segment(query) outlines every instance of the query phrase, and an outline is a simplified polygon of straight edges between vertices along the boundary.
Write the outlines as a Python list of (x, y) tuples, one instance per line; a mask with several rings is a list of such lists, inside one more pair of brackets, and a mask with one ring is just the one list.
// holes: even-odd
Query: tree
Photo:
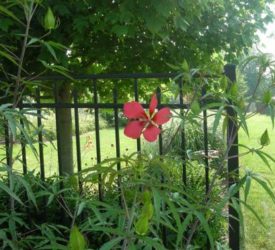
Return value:
[[(242, 63), (244, 81), (247, 86), (247, 91), (246, 96), (248, 98), (254, 95), (256, 97), (253, 103), (252, 110), (256, 108), (258, 113), (266, 113), (266, 112), (270, 113), (270, 110), (267, 110), (265, 105), (267, 104), (265, 100), (274, 95), (274, 77), (273, 70), (272, 66), (273, 58), (271, 54), (264, 53), (260, 53), (252, 50), (251, 56), (246, 58)], [(257, 72), (266, 72), (261, 74), (260, 75), (260, 79)]]
[[(239, 1), (235, 0), (125, 0), (82, 0), (78, 1), (70, 0), (44, 0), (39, 2), (41, 7), (37, 11), (32, 24), (32, 29), (29, 41), (33, 47), (27, 53), (24, 67), (28, 74), (42, 71), (41, 61), (51, 69), (59, 70), (51, 66), (58, 65), (65, 67), (72, 73), (125, 72), (171, 71), (170, 65), (179, 65), (186, 59), (191, 67), (208, 65), (215, 61), (215, 55), (220, 54), (227, 60), (233, 62), (251, 46), (256, 37), (256, 30), (264, 28), (264, 24), (271, 21), (272, 15), (268, 4), (273, 0), (262, 1), (252, 0)], [(17, 48), (22, 39), (20, 35), (22, 28), (21, 22), (22, 10), (14, 3), (18, 0), (10, 1), (6, 0), (2, 2), (0, 21), (2, 34), (1, 39), (3, 44), (9, 44), (10, 53), (18, 54)], [(61, 150), (64, 157), (61, 161), (64, 172), (69, 174), (73, 173), (72, 148), (72, 141), (71, 136), (72, 126), (70, 110), (59, 109), (59, 126), (62, 126), (62, 141)], [(59, 27), (51, 30), (42, 43), (31, 39), (42, 36), (44, 32), (41, 26), (48, 7), (52, 9), (54, 15), (58, 21)], [(64, 83), (59, 89), (59, 98), (61, 102), (70, 102), (71, 98), (69, 83)], [(3, 75), (8, 76), (3, 72), (13, 72), (13, 66), (8, 57), (0, 58)], [(67, 49), (65, 51), (53, 41), (63, 44)], [(102, 86), (99, 91), (108, 92), (107, 86)]]

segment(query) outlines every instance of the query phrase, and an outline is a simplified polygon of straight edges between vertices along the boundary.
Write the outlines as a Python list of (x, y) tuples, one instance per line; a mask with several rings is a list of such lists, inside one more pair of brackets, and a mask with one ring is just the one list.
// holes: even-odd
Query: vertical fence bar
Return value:
[[(163, 145), (162, 134), (159, 134), (159, 153), (161, 157), (163, 154)], [(159, 86), (157, 89), (157, 95), (158, 105), (162, 104), (161, 103), (161, 91)], [(160, 127), (161, 129), (161, 126)]]
[[(209, 188), (209, 156), (208, 139), (208, 126), (207, 115), (207, 111), (204, 107), (203, 110), (203, 124), (204, 142), (204, 153), (205, 171), (205, 190), (206, 194), (208, 194)], [(203, 97), (206, 93), (206, 91), (205, 87), (203, 87), (202, 91), (202, 95)], [(202, 105), (204, 103), (203, 101)]]
[[(78, 173), (81, 172), (82, 168), (81, 157), (81, 151), (80, 136), (79, 121), (79, 117), (78, 100), (78, 94), (75, 86), (73, 90), (74, 108), (75, 128), (76, 144), (76, 149), (77, 163), (77, 167)], [(80, 192), (82, 192), (82, 187), (81, 176), (79, 176), (79, 184)]]
[[(181, 128), (181, 148), (182, 168), (182, 181), (186, 187), (187, 180), (186, 171), (186, 145), (185, 132), (185, 128), (184, 123)], [(183, 79), (184, 78), (180, 77), (179, 82), (179, 96), (180, 100), (179, 100), (181, 108), (180, 111), (181, 116), (185, 115), (184, 114), (183, 96)]]
[[(44, 157), (43, 141), (42, 128), (42, 119), (41, 112), (41, 108), (40, 106), (37, 110), (37, 117), (38, 135), (39, 152), (40, 168), (40, 176), (43, 181), (45, 180), (45, 174)], [(36, 90), (36, 94), (37, 104), (39, 105), (41, 104), (40, 97), (40, 88), (37, 88)]]
[[(119, 127), (119, 123), (118, 108), (117, 103), (118, 105), (118, 89), (117, 82), (115, 82), (115, 84), (113, 94), (114, 111), (115, 125), (115, 134), (116, 152), (116, 157), (119, 158), (120, 158), (120, 146)], [(120, 176), (121, 165), (120, 160), (117, 164), (118, 177), (118, 181), (119, 199), (119, 203), (122, 207), (121, 190), (121, 174)]]
[[(208, 198), (209, 186), (209, 157), (208, 138), (208, 124), (207, 115), (207, 111), (205, 107), (203, 107), (203, 125), (204, 143), (204, 156), (205, 174), (205, 193)], [(202, 96), (203, 98), (206, 93), (206, 91), (205, 87), (203, 87), (202, 92)], [(208, 238), (207, 241), (207, 249), (210, 249), (210, 243)], [(204, 100), (202, 103), (203, 106), (204, 102)], [(206, 200), (209, 200), (207, 197)]]
[[(138, 88), (138, 80), (136, 77), (134, 80), (134, 89), (135, 101), (139, 102), (137, 101), (139, 101)], [(137, 140), (137, 152), (141, 152), (141, 141), (139, 137)]]
[(61, 160), (61, 152), (60, 147), (61, 149), (60, 142), (61, 138), (60, 137), (60, 127), (58, 121), (59, 120), (58, 113), (58, 106), (59, 102), (58, 95), (58, 87), (56, 83), (54, 83), (54, 89), (55, 107), (56, 129), (57, 147), (58, 159), (58, 163), (59, 175), (61, 176), (63, 175), (62, 171)]
[[(101, 163), (101, 152), (100, 139), (100, 135), (99, 116), (99, 110), (97, 104), (98, 106), (98, 99), (97, 86), (97, 82), (95, 78), (93, 81), (93, 87), (94, 103), (95, 107), (94, 111), (95, 127), (96, 146), (96, 150), (97, 162), (98, 164)], [(99, 200), (102, 201), (103, 201), (103, 195), (104, 197), (102, 182), (102, 177), (100, 173), (98, 176), (98, 190)]]
[[(165, 226), (162, 226), (161, 228), (162, 238), (164, 246), (168, 245), (167, 244), (167, 231)], [(163, 145), (162, 134), (159, 134), (159, 155), (162, 156), (163, 154)], [(159, 86), (157, 89), (157, 95), (158, 105), (162, 104), (161, 103), (161, 91)], [(166, 208), (166, 206), (167, 205), (163, 204), (162, 208), (165, 212)], [(164, 181), (164, 177), (162, 174), (161, 181), (163, 184), (165, 180)], [(161, 130), (161, 125), (160, 128)]]
[[(21, 130), (20, 136), (20, 140), (22, 156), (22, 160), (23, 174), (25, 175), (27, 172), (27, 167), (26, 150), (26, 141), (25, 141), (23, 132)], [(20, 118), (20, 124), (23, 129), (24, 127), (24, 122), (22, 118)], [(23, 110), (20, 106), (20, 112), (24, 111)], [(19, 107), (22, 103), (22, 100), (20, 100), (20, 102)]]
[[(229, 107), (227, 111), (229, 117), (227, 133), (227, 143), (229, 148), (228, 153), (228, 188), (238, 183), (239, 175), (239, 160), (238, 156), (239, 152), (238, 147), (238, 129), (235, 121), (237, 117), (236, 113), (233, 108)], [(229, 245), (230, 249), (235, 250), (240, 250), (240, 230), (239, 215), (237, 211), (235, 210), (233, 206), (229, 205)], [(228, 77), (232, 84), (236, 84), (236, 69), (235, 65), (229, 64), (224, 67), (224, 71), (226, 76)], [(239, 196), (239, 191), (234, 196), (238, 202)]]

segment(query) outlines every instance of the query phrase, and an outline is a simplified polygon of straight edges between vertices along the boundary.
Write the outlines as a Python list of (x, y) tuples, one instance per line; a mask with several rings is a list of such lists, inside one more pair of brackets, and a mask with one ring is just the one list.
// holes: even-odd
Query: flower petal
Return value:
[(151, 99), (150, 103), (149, 108), (150, 115), (152, 115), (157, 107), (158, 103), (157, 99), (156, 94), (154, 94)]
[(159, 128), (153, 125), (149, 125), (145, 130), (143, 133), (144, 137), (147, 141), (152, 142), (156, 140), (157, 140), (157, 138), (161, 131)]
[(136, 121), (132, 121), (130, 122), (126, 125), (126, 126), (124, 130), (124, 134), (128, 137), (135, 139), (139, 138), (141, 135), (143, 128), (144, 130), (145, 122)]
[(155, 115), (152, 120), (158, 125), (161, 125), (169, 121), (171, 117), (171, 112), (169, 108), (162, 108), (162, 109), (158, 111)]
[(140, 103), (139, 103), (135, 101), (131, 101), (133, 102), (128, 102), (124, 104), (124, 109), (123, 107), (124, 113), (124, 114), (127, 118), (131, 119), (146, 118), (147, 118), (147, 116), (143, 108)]

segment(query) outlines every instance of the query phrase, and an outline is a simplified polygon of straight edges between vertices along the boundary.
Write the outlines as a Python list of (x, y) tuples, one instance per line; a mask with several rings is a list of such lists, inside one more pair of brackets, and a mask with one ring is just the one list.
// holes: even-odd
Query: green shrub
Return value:
[[(192, 193), (192, 198), (196, 200), (198, 203), (202, 203), (205, 198), (205, 179), (204, 136), (205, 136), (202, 125), (198, 123), (189, 124), (185, 124), (184, 128), (185, 140), (185, 149), (182, 147), (181, 126), (182, 125), (174, 121), (165, 127), (162, 136), (165, 158), (169, 167), (169, 171), (172, 176), (171, 182), (174, 181), (181, 181), (182, 166), (183, 164), (182, 156), (185, 155), (186, 161), (185, 160), (186, 170), (186, 182), (187, 184), (185, 188), (186, 192)], [(208, 140), (209, 160), (210, 180), (215, 173), (218, 167), (220, 166), (225, 149), (225, 143), (221, 134), (217, 133), (215, 135), (208, 129)], [(222, 239), (226, 234), (224, 218), (217, 216), (219, 217), (214, 216), (208, 219), (213, 229), (212, 232), (215, 236), (216, 239)], [(226, 188), (223, 177), (225, 177), (226, 172), (224, 170), (220, 175), (219, 183), (212, 191), (212, 199), (213, 203), (209, 206), (214, 206), (220, 199), (220, 197)], [(203, 231), (199, 230), (196, 234), (195, 241), (197, 245), (204, 246), (207, 244), (207, 236)], [(159, 146), (157, 143), (144, 148), (143, 151), (148, 154), (153, 155), (155, 158), (159, 153)], [(173, 163), (176, 163), (177, 167), (173, 167)]]
[[(101, 115), (102, 117), (106, 122), (109, 128), (110, 127), (114, 127), (115, 125), (115, 120), (113, 111), (103, 111)], [(125, 117), (124, 117), (122, 112), (119, 112), (119, 123), (118, 123), (120, 127), (125, 127), (128, 121)]]
[[(202, 178), (201, 166), (194, 161), (192, 171), (196, 172), (193, 183), (184, 188), (181, 178), (181, 163), (168, 157), (163, 159), (157, 157), (151, 158), (144, 155), (133, 155), (120, 160), (116, 159), (105, 160), (102, 164), (83, 171), (81, 179), (84, 188), (81, 193), (76, 185), (77, 176), (62, 180), (58, 177), (54, 177), (41, 181), (38, 176), (28, 173), (25, 177), (13, 173), (14, 185), (13, 193), (20, 200), (15, 202), (15, 213), (11, 214), (9, 207), (9, 196), (5, 190), (0, 187), (0, 222), (1, 226), (0, 233), (0, 246), (4, 249), (65, 249), (68, 244), (70, 232), (72, 225), (76, 225), (84, 236), (89, 249), (98, 249), (109, 244), (113, 246), (108, 249), (121, 249), (122, 244), (128, 249), (183, 249), (185, 245), (185, 238), (190, 232), (193, 223), (199, 218), (204, 218), (208, 221), (207, 225), (202, 224), (197, 230), (191, 243), (195, 247), (202, 249), (207, 249), (207, 229), (210, 236), (211, 242), (221, 241), (224, 234), (224, 220), (223, 216), (215, 214), (213, 203), (208, 206), (203, 206), (204, 192), (203, 185), (196, 186)], [(97, 183), (98, 173), (102, 174), (104, 189), (104, 202), (98, 200)], [(219, 189), (214, 189), (210, 198), (219, 204)], [(1, 175), (1, 186), (8, 186), (7, 176), (2, 171)], [(162, 239), (162, 229), (166, 228), (167, 242), (165, 247)], [(117, 172), (116, 165), (119, 161), (123, 168)], [(12, 235), (16, 235), (17, 241), (10, 240)], [(116, 185), (119, 175), (121, 186)], [(10, 226), (11, 221), (15, 226)], [(22, 201), (23, 205), (18, 201)]]

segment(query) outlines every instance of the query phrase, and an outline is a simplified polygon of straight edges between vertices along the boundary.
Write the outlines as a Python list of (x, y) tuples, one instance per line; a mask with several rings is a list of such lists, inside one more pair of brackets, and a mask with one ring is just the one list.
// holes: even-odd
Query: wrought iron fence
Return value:
[[(74, 87), (73, 94), (73, 102), (69, 103), (59, 103), (57, 96), (57, 83), (67, 79), (62, 76), (52, 76), (39, 78), (39, 81), (50, 83), (50, 87), (53, 91), (52, 98), (53, 102), (42, 102), (41, 87), (37, 87), (35, 95), (32, 98), (32, 102), (24, 102), (19, 103), (18, 108), (23, 109), (31, 108), (36, 110), (37, 114), (37, 127), (41, 128), (43, 121), (41, 114), (43, 109), (52, 109), (56, 111), (61, 108), (70, 109), (74, 112), (75, 135), (76, 143), (76, 154), (77, 170), (81, 171), (83, 167), (82, 162), (80, 136), (79, 109), (85, 108), (93, 110), (95, 124), (96, 156), (97, 164), (102, 162), (102, 149), (99, 120), (100, 110), (111, 109), (114, 117), (115, 147), (116, 158), (121, 156), (119, 117), (119, 112), (123, 107), (123, 103), (119, 103), (119, 98), (118, 94), (119, 86), (118, 81), (127, 79), (130, 83), (134, 100), (139, 102), (139, 85), (144, 80), (152, 79), (159, 80), (172, 79), (179, 76), (177, 73), (152, 73), (148, 74), (139, 73), (135, 74), (107, 74), (74, 76), (74, 80), (85, 80), (87, 85), (92, 93), (93, 99), (91, 102), (79, 102), (79, 96), (78, 89)], [(233, 109), (228, 108), (227, 112), (232, 119), (229, 119), (228, 130), (228, 174), (228, 189), (238, 181), (238, 171), (239, 167), (238, 156), (238, 149), (237, 144), (238, 140), (237, 129), (236, 125), (233, 121), (236, 115)], [(230, 249), (238, 250), (240, 245), (240, 228), (237, 211), (231, 206), (229, 206), (229, 232), (228, 236)], [(184, 83), (182, 77), (179, 77), (176, 82), (179, 88), (179, 103), (162, 103), (161, 90), (157, 87), (158, 108), (164, 107), (169, 107), (172, 109), (182, 110), (186, 109), (190, 106), (183, 102), (183, 89)], [(207, 110), (203, 110), (203, 117), (204, 148), (205, 160), (205, 192), (208, 193), (209, 189), (209, 167), (208, 156), (209, 152), (208, 145), (208, 121)], [(38, 130), (38, 152), (41, 178), (45, 180), (45, 156), (42, 130)], [(104, 81), (112, 81), (112, 101), (102, 102), (99, 98), (99, 85), (104, 84)], [(182, 160), (182, 181), (185, 185), (187, 178), (186, 165), (186, 146), (185, 129), (180, 132), (182, 152), (181, 158)], [(57, 147), (59, 174), (62, 175), (62, 168), (60, 144), (60, 131), (61, 127), (56, 123)], [(22, 139), (21, 144), (23, 174), (28, 173), (26, 143)], [(236, 79), (235, 65), (226, 65), (224, 69), (224, 74), (234, 83)], [(98, 177), (98, 191), (99, 199), (103, 201), (103, 188), (100, 174)], [(163, 142), (161, 134), (158, 141), (159, 145), (159, 154), (163, 155)], [(141, 139), (136, 139), (136, 152), (142, 151)], [(8, 130), (6, 127), (5, 134), (6, 149), (8, 148), (9, 142)], [(6, 150), (7, 163), (9, 166), (9, 152)], [(116, 168), (120, 170), (121, 166), (118, 161)], [(239, 193), (235, 193), (235, 197), (239, 198)], [(142, 105), (147, 108), (148, 104), (143, 103)], [(163, 238), (167, 237), (163, 231)], [(120, 183), (118, 182), (118, 190)], [(54, 114), (57, 116), (58, 112)]]

